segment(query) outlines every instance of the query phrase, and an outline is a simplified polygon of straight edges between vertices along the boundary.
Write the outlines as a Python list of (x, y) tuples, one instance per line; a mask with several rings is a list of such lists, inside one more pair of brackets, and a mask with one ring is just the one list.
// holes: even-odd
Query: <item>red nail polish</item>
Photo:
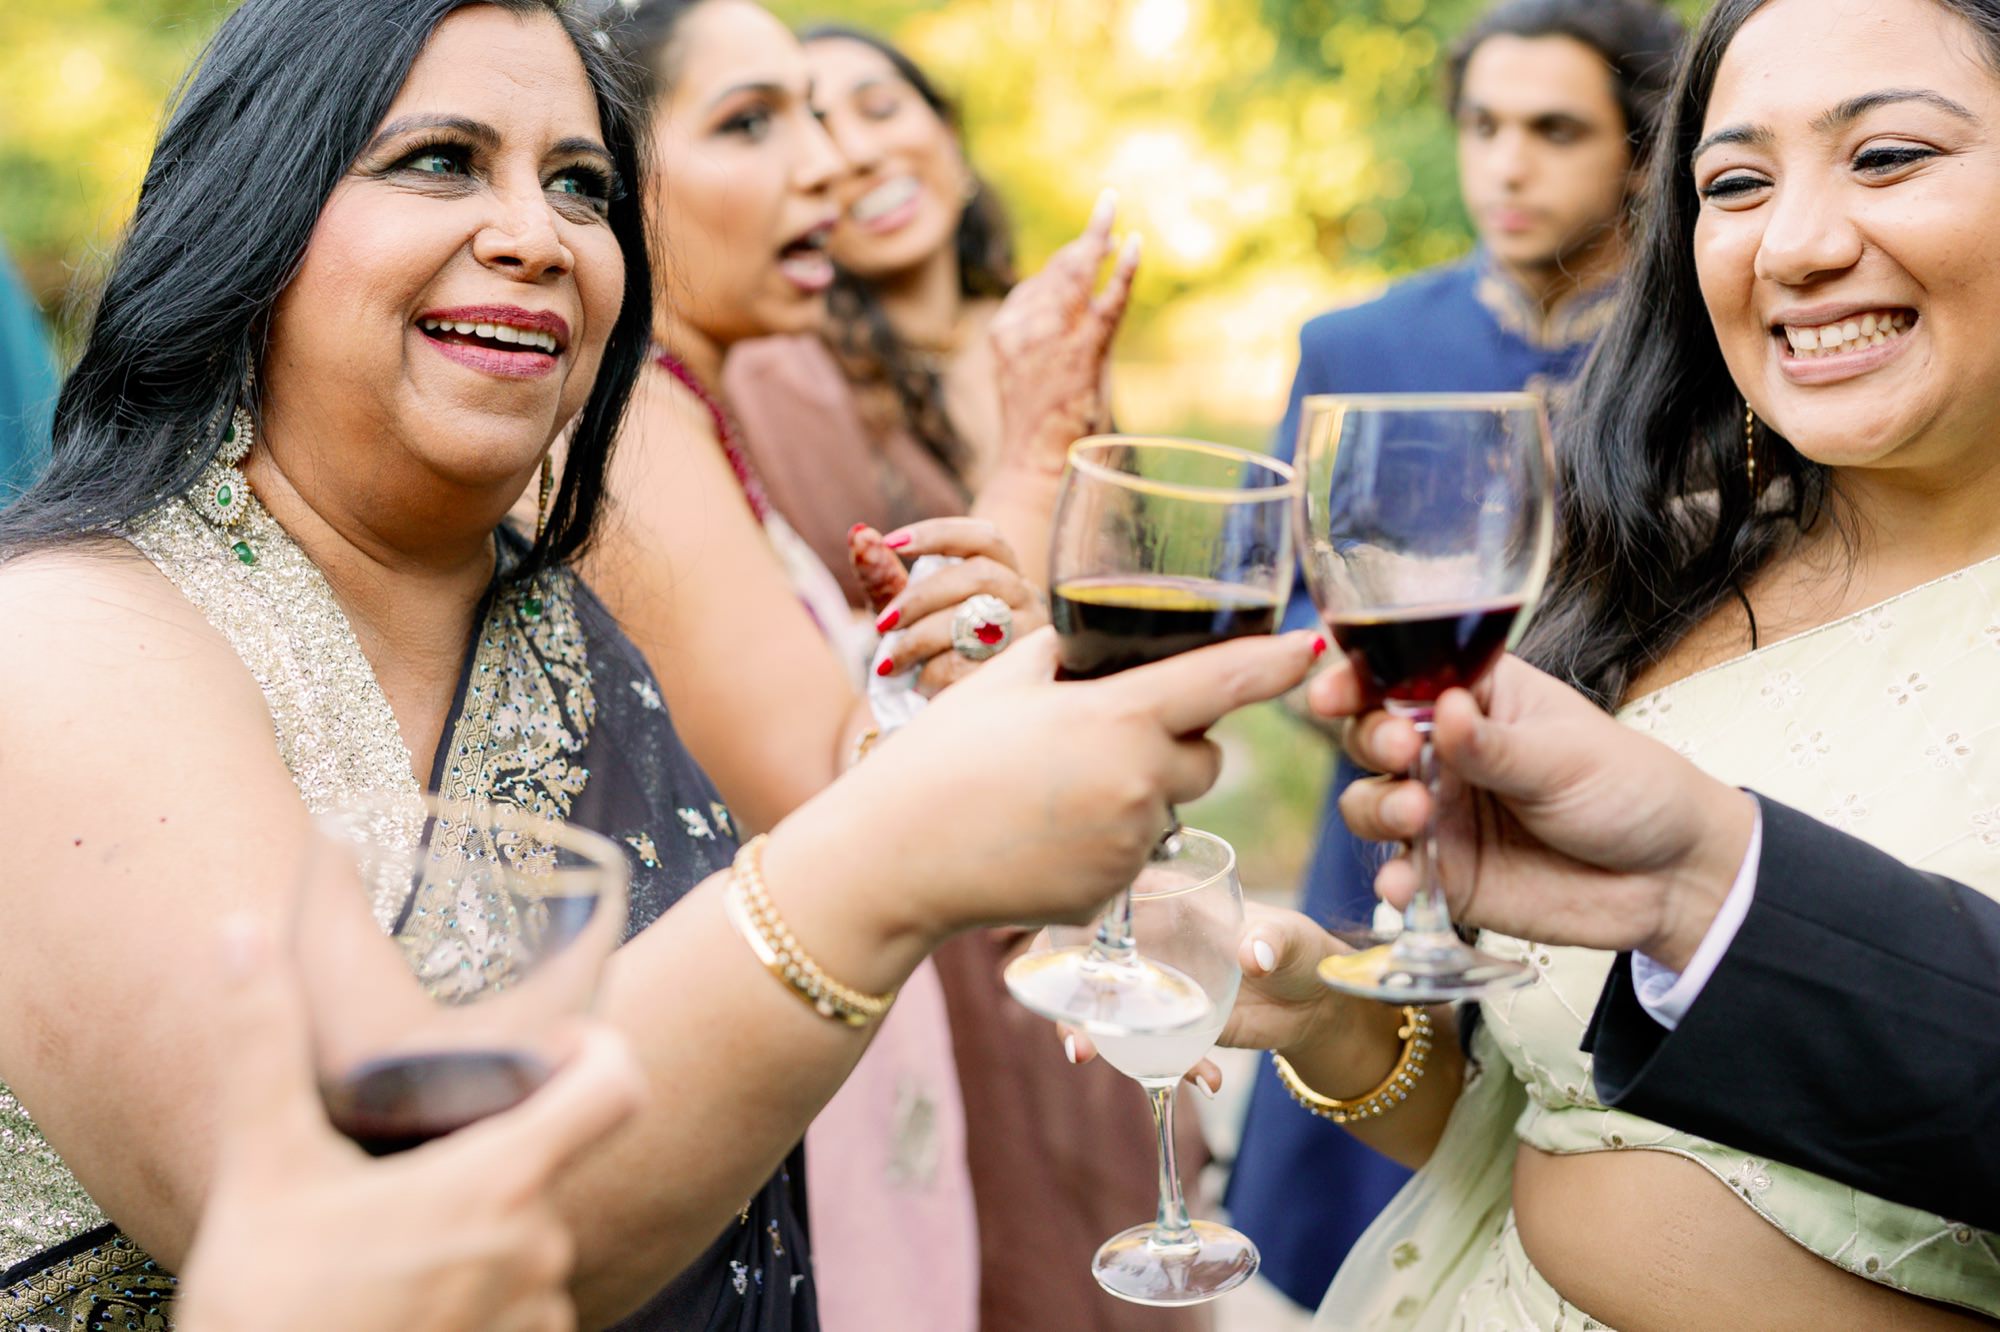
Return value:
[(885, 538), (883, 543), (886, 548), (893, 550), (900, 549), (911, 544), (912, 538), (908, 533), (898, 533)]
[(851, 527), (848, 535), (850, 539), (866, 529), (868, 525), (864, 522), (858, 522)]
[(1327, 649), (1328, 643), (1322, 634), (1314, 638), (1311, 650), (1312, 659), (1317, 660)]
[(894, 663), (893, 658), (885, 658), (876, 669), (876, 674), (881, 677), (886, 677), (893, 673), (894, 667)]
[(899, 621), (901, 612), (899, 608), (891, 608), (880, 617), (876, 623), (877, 633), (885, 634), (891, 631)]

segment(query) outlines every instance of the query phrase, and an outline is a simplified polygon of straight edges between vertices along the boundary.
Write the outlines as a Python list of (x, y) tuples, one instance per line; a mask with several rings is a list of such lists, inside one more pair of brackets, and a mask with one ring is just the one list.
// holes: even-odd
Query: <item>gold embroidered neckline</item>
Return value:
[[(255, 678), (269, 708), (279, 752), (309, 810), (318, 814), (346, 800), (387, 793), (420, 794), (408, 750), (389, 704), (345, 614), (320, 569), (246, 489), (240, 525), (225, 532), (207, 523), (185, 499), (171, 499), (127, 526), (125, 538), (149, 558), (228, 641)], [(246, 539), (256, 552), (255, 564), (244, 563), (234, 547)]]

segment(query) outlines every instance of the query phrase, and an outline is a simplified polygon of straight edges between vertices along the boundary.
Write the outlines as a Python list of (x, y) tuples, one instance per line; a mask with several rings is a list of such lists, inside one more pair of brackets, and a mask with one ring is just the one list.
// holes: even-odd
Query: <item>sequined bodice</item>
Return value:
[[(1669, 744), (1711, 773), (1830, 822), (1914, 865), (2000, 897), (2000, 705), (1991, 686), (2000, 675), (2000, 561), (1991, 561), (1638, 699), (1620, 713), (1622, 721)], [(2000, 1238), (1961, 1223), (1882, 1201), (1808, 1172), (1745, 1154), (1603, 1106), (1595, 1096), (1589, 1057), (1578, 1048), (1613, 959), (1609, 953), (1525, 943), (1488, 934), (1484, 946), (1532, 966), (1536, 983), (1483, 1005), (1484, 1019), (1529, 1098), (1516, 1130), (1523, 1141), (1553, 1153), (1649, 1148), (1696, 1160), (1792, 1239), (1851, 1272), (1914, 1293), (2000, 1314)]]

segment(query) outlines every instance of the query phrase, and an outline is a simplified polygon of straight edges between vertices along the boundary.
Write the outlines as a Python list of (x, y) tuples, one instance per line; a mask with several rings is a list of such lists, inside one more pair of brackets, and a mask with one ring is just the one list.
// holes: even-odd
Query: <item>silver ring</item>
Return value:
[(952, 620), (952, 644), (958, 654), (973, 662), (984, 661), (1004, 649), (1011, 640), (1013, 620), (1011, 609), (998, 597), (988, 594), (975, 594), (960, 604)]

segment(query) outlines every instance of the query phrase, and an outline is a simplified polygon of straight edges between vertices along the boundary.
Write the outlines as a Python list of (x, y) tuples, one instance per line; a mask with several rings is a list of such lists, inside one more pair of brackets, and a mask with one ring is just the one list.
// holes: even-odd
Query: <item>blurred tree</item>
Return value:
[[(963, 98), (972, 154), (1012, 205), (1024, 260), (1031, 266), (1078, 229), (1104, 184), (1121, 190), (1124, 225), (1143, 233), (1149, 252), (1126, 345), (1121, 415), (1147, 429), (1187, 423), (1233, 438), (1261, 437), (1289, 376), (1296, 327), (1319, 307), (1363, 295), (1389, 277), (1460, 253), (1470, 235), (1456, 196), (1451, 129), (1436, 97), (1441, 51), (1487, 0), (772, 0), (788, 22), (835, 17), (889, 33)], [(0, 6), (0, 230), (44, 304), (54, 311), (127, 215), (161, 110), (183, 68), (228, 7), (228, 0), (5, 0)]]

